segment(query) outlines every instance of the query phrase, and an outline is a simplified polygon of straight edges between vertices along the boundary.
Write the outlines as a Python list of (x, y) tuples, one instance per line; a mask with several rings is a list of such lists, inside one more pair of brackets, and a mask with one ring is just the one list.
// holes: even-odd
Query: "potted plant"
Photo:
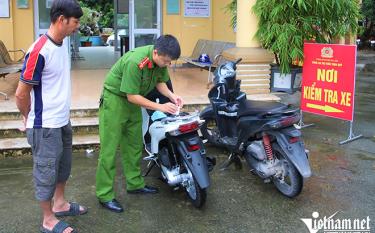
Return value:
[[(359, 4), (357, 0), (347, 0), (337, 1), (327, 0), (289, 1), (267, 0), (257, 0), (252, 9), (259, 19), (258, 25), (258, 29), (255, 35), (263, 47), (274, 53), (276, 63), (271, 69), (271, 91), (276, 77), (289, 79), (290, 87), (285, 87), (286, 92), (294, 92), (296, 88), (294, 84), (296, 75), (302, 72), (300, 65), (303, 61), (303, 47), (305, 41), (314, 41), (318, 43), (333, 43), (335, 39), (342, 37), (348, 34), (355, 34), (357, 29), (357, 20), (359, 16)], [(281, 88), (274, 88), (275, 92)], [(272, 74), (277, 75), (272, 77)]]
[[(82, 35), (81, 40), (81, 45), (84, 46), (91, 46), (92, 44), (96, 45), (100, 45), (101, 39), (99, 35), (100, 31), (98, 23), (100, 18), (100, 14), (96, 11), (86, 7), (82, 7), (83, 15), (80, 19), (80, 23), (81, 25), (79, 29), (80, 34)], [(99, 42), (97, 41), (96, 37), (100, 38), (99, 39)]]
[[(278, 73), (279, 77), (291, 79), (289, 83), (293, 86), (295, 75), (302, 70), (300, 66), (303, 62), (303, 46), (305, 41), (314, 41), (318, 43), (333, 43), (335, 39), (350, 34), (355, 34), (357, 29), (357, 20), (359, 17), (359, 4), (357, 0), (339, 0), (335, 1), (329, 0), (292, 0), (288, 1), (270, 0), (257, 0), (252, 10), (258, 18), (258, 29), (255, 36), (258, 40), (262, 47), (274, 53), (276, 64), (272, 65), (271, 75)], [(233, 9), (237, 8), (232, 5), (237, 3), (237, 0), (233, 0), (227, 7), (228, 10)], [(235, 20), (235, 12), (231, 10), (232, 16), (232, 27)], [(289, 92), (293, 92), (295, 88), (291, 86)], [(271, 76), (271, 90), (274, 79)]]
[(90, 36), (92, 35), (90, 31), (90, 28), (89, 28), (85, 26), (81, 25), (80, 30), (79, 28), (80, 38), (81, 46), (84, 47), (88, 47), (92, 46), (92, 42), (90, 40)]

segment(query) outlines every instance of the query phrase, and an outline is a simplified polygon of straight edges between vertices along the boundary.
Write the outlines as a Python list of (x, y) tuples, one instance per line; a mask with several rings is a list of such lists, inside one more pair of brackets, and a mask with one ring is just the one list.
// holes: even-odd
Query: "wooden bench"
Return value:
[[(4, 78), (5, 80), (5, 76), (9, 74), (16, 73), (21, 71), (22, 67), (18, 66), (11, 65), (5, 66), (3, 66), (0, 62), (0, 78)], [(0, 95), (3, 95), (5, 98), (5, 100), (8, 100), (8, 97), (6, 93), (0, 91)], [(1, 61), (1, 57), (0, 59)]]
[[(7, 50), (7, 49), (2, 41), (0, 39), (0, 78), (5, 78), (6, 75), (19, 72), (22, 70), (23, 65), (23, 61), (25, 54), (24, 50), (20, 49), (14, 50)], [(9, 52), (19, 52), (23, 53), (21, 58), (17, 60), (13, 60), (10, 56)], [(6, 93), (0, 91), (0, 95), (4, 95), (7, 101), (8, 97)]]
[[(181, 60), (192, 65), (205, 69), (209, 71), (207, 83), (209, 84), (210, 82), (211, 74), (224, 60), (222, 56), (222, 52), (227, 49), (235, 47), (235, 43), (229, 42), (209, 40), (203, 39), (199, 39), (196, 44), (191, 55), (188, 57), (180, 57)], [(206, 54), (210, 57), (211, 63), (202, 63), (197, 61), (199, 57), (202, 54)]]
[(22, 70), (23, 65), (22, 63), (16, 64), (6, 64), (1, 56), (0, 57), (0, 78), (5, 78), (5, 76), (9, 74), (16, 73)]
[[(22, 64), (25, 56), (25, 52), (23, 49), (9, 50), (6, 47), (4, 43), (0, 40), (0, 55), (4, 63), (9, 65), (18, 64)], [(13, 60), (10, 56), (9, 52), (17, 53), (15, 52), (19, 52), (22, 53), (22, 57), (17, 60)]]

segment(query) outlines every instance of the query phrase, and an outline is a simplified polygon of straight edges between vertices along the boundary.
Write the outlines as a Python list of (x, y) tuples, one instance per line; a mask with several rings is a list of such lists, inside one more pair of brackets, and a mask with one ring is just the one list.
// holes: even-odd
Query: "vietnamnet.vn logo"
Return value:
[(319, 218), (319, 212), (312, 212), (312, 218), (301, 218), (307, 227), (310, 233), (324, 232), (329, 233), (371, 233), (370, 224), (370, 219), (368, 215), (366, 219), (345, 219), (333, 218), (338, 212), (335, 213), (329, 217), (325, 216), (323, 218)]

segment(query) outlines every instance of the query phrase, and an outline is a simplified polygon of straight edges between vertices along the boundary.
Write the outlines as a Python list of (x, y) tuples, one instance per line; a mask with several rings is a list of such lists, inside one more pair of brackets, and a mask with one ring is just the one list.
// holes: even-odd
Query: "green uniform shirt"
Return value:
[(154, 49), (154, 45), (150, 45), (137, 48), (128, 52), (117, 61), (108, 74), (104, 83), (104, 88), (117, 95), (126, 97), (126, 94), (132, 94), (145, 96), (154, 89), (157, 83), (163, 82), (167, 82), (169, 78), (167, 67), (161, 68), (154, 64), (152, 58), (152, 54)]

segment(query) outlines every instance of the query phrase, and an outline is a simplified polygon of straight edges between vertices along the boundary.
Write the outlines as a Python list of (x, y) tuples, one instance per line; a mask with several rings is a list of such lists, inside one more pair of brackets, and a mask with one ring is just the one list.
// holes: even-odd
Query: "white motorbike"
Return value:
[(194, 206), (198, 208), (202, 207), (206, 201), (207, 191), (206, 191), (210, 184), (209, 172), (209, 168), (212, 168), (214, 161), (206, 158), (206, 151), (202, 141), (198, 134), (198, 130), (203, 123), (198, 114), (179, 113), (178, 115), (173, 115), (167, 116), (163, 113), (156, 111), (151, 116), (152, 121), (150, 125), (150, 118), (148, 112), (142, 108), (143, 122), (143, 130), (145, 149), (149, 155), (143, 159), (149, 162), (144, 176), (147, 176), (155, 165), (160, 168), (162, 178), (167, 184), (173, 187), (181, 187), (185, 190), (188, 197)]

